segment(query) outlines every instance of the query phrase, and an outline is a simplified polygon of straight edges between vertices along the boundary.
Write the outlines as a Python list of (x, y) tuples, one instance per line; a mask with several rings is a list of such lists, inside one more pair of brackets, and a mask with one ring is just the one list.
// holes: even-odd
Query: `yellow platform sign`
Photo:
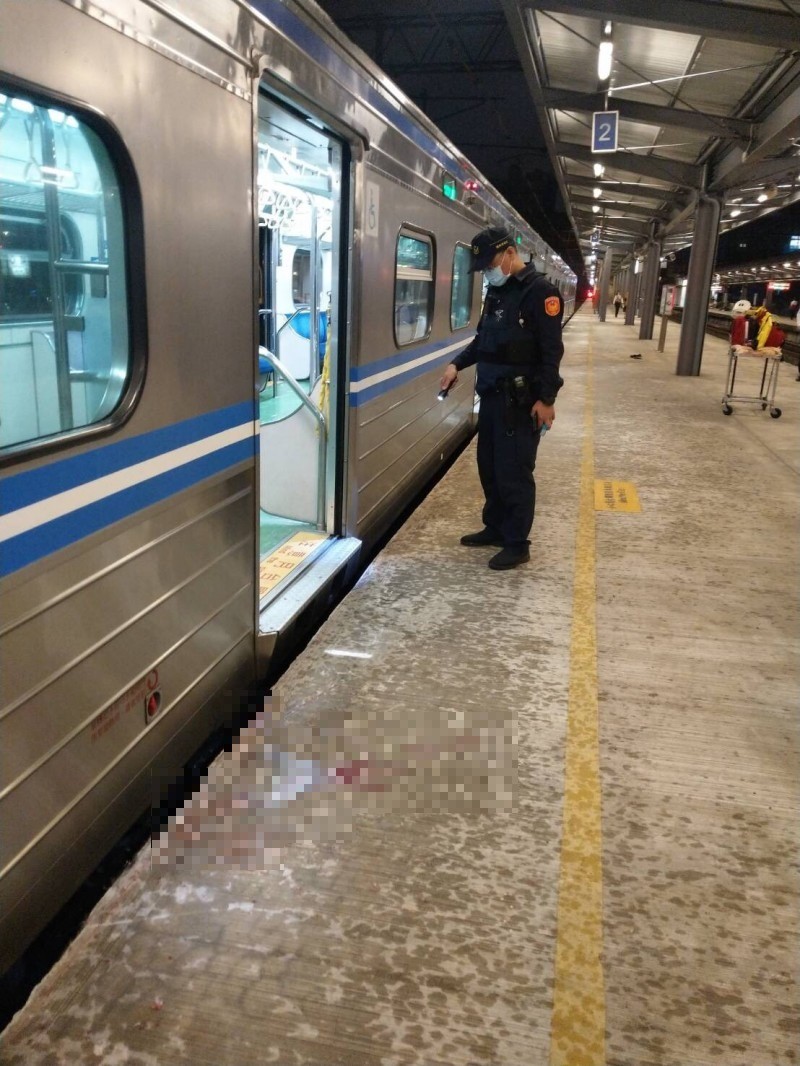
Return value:
[(628, 482), (609, 480), (595, 480), (594, 486), (595, 510), (602, 510), (633, 513), (641, 511), (641, 506), (635, 486)]
[(327, 539), (327, 534), (314, 532), (303, 532), (295, 534), (282, 544), (260, 564), (260, 595), (264, 596), (286, 577), (316, 549), (320, 542)]

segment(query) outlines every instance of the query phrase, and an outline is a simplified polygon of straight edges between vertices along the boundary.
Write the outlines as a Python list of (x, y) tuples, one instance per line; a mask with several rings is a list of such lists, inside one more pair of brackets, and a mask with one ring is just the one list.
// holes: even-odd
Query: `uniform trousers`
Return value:
[(485, 498), (483, 520), (485, 527), (498, 534), (505, 546), (519, 548), (527, 546), (535, 508), (535, 483), (533, 473), (539, 441), (539, 432), (530, 413), (532, 403), (510, 407), (504, 394), (493, 392), (481, 398), (478, 423), (477, 459), (479, 475)]

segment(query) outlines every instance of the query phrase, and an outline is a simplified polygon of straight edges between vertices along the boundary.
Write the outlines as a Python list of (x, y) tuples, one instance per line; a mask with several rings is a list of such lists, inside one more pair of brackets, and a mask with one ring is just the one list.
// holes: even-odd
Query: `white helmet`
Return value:
[(745, 315), (751, 308), (751, 303), (745, 299), (740, 299), (733, 305), (732, 312), (733, 316), (738, 316)]

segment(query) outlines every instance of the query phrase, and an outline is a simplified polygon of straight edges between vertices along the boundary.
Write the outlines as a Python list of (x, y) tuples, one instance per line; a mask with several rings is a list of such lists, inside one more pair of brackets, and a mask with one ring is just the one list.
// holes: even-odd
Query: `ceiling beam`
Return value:
[(798, 30), (797, 16), (789, 11), (778, 11), (726, 3), (708, 3), (701, 0), (673, 0), (668, 4), (644, 3), (640, 0), (530, 0), (525, 5), (528, 9), (587, 17), (594, 17), (661, 30), (700, 35), (705, 37), (758, 44), (785, 50), (797, 41)]
[(588, 216), (582, 215), (586, 220), (583, 224), (608, 232), (614, 232), (630, 236), (638, 236), (645, 235), (650, 232), (650, 228), (646, 220), (627, 219), (618, 217), (604, 218), (602, 214)]
[(633, 248), (635, 243), (635, 237), (628, 234), (613, 233), (607, 229), (600, 233), (597, 243), (598, 248), (612, 243), (627, 249)]
[(597, 199), (573, 194), (572, 201), (577, 207), (597, 206), (605, 210), (617, 212), (637, 218), (652, 219), (657, 218), (657, 213), (654, 209), (643, 206), (602, 198)]
[(800, 173), (800, 156), (787, 156), (776, 159), (770, 159), (754, 163), (744, 164), (741, 170), (732, 171), (722, 179), (714, 180), (713, 191), (723, 195), (743, 185), (751, 186), (756, 184), (784, 179), (796, 174)]
[(593, 153), (589, 146), (563, 141), (556, 141), (553, 148), (557, 155), (589, 163), (600, 162), (609, 168), (669, 182), (683, 188), (699, 188), (703, 177), (703, 168), (696, 165), (655, 155), (640, 155), (622, 149), (614, 153)]
[(683, 226), (696, 210), (697, 202), (699, 195), (696, 191), (685, 204), (679, 205), (677, 210), (661, 225), (657, 235), (659, 239), (664, 239)]
[(570, 90), (547, 88), (543, 91), (546, 106), (559, 110), (586, 112), (618, 110), (621, 118), (659, 127), (667, 126), (688, 129), (715, 137), (747, 141), (751, 139), (754, 125), (746, 120), (713, 115), (683, 108), (653, 105), (609, 95), (607, 107), (604, 94), (588, 94)]
[(623, 196), (658, 204), (676, 199), (674, 191), (671, 187), (650, 186), (631, 182), (621, 182), (584, 176), (580, 177), (567, 173), (566, 180), (569, 188), (574, 190), (601, 188), (604, 196), (613, 197)]
[[(730, 149), (714, 162), (711, 172), (710, 188), (716, 191), (733, 188), (753, 180), (770, 180), (761, 176), (766, 169), (772, 177), (780, 175), (772, 170), (772, 163), (780, 168), (781, 160), (773, 157), (784, 155), (800, 137), (800, 86), (778, 104), (757, 127), (757, 140), (748, 151), (738, 146)], [(784, 161), (786, 174), (800, 171), (800, 160), (795, 156), (788, 156)]]
[(674, 195), (673, 187), (669, 183), (655, 184), (620, 178), (612, 178), (604, 176), (598, 177), (569, 170), (566, 174), (566, 180), (571, 183), (580, 183), (593, 186), (598, 185), (604, 188), (622, 191), (627, 195), (638, 195), (658, 199)]

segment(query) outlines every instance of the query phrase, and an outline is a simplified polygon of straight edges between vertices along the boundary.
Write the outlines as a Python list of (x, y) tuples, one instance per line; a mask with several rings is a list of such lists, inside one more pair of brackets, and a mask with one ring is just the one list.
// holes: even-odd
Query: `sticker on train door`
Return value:
[(365, 226), (364, 231), (366, 236), (375, 237), (379, 237), (379, 197), (380, 189), (378, 184), (373, 182), (367, 181), (366, 185)]

